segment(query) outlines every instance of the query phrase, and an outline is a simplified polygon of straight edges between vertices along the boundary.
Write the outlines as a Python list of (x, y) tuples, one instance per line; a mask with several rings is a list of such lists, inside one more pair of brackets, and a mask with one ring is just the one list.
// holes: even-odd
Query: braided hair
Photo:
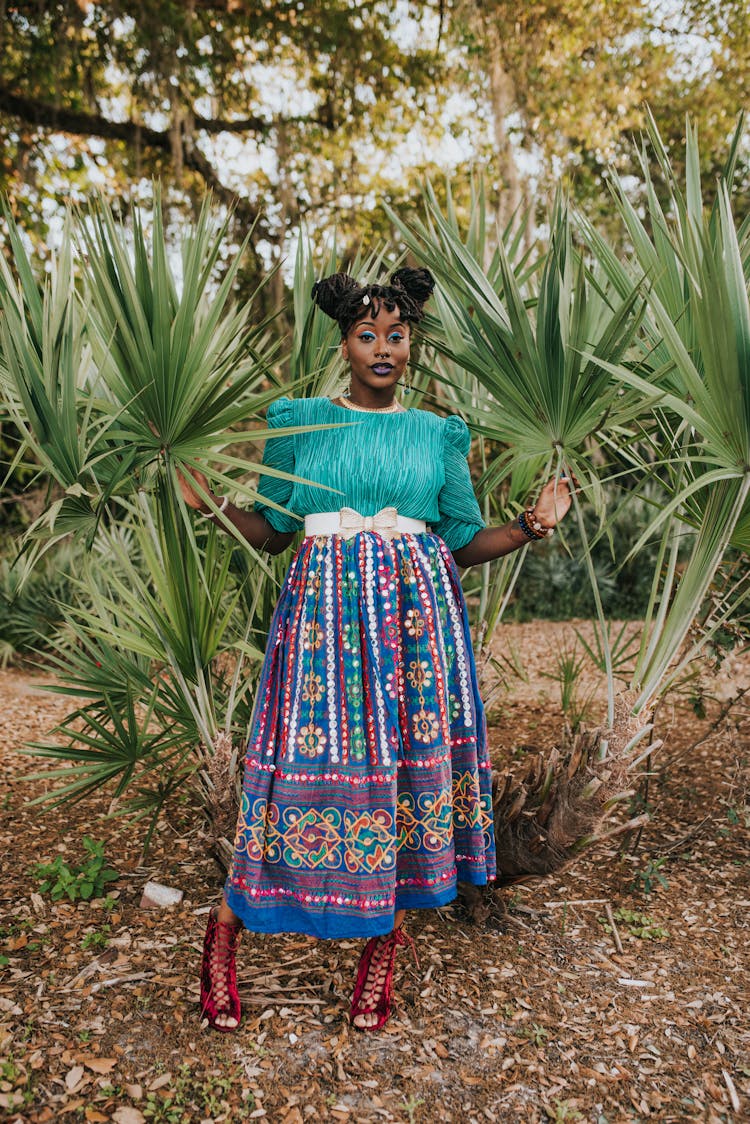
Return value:
[(402, 320), (411, 325), (417, 324), (422, 318), (424, 305), (434, 290), (435, 280), (426, 268), (410, 268), (404, 267), (394, 272), (387, 284), (369, 284), (362, 286), (350, 275), (342, 273), (334, 274), (315, 283), (311, 294), (313, 302), (327, 315), (338, 322), (342, 337), (346, 336), (353, 325), (366, 316), (377, 317), (382, 305), (391, 313), (398, 306)]

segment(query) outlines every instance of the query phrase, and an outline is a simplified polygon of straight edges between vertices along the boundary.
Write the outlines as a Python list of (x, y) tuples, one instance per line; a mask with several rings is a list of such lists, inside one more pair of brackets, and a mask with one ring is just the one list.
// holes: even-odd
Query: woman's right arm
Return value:
[[(236, 530), (237, 536), (243, 538), (256, 549), (264, 550), (273, 555), (283, 552), (293, 540), (295, 532), (278, 532), (259, 511), (242, 509), (229, 502), (223, 510), (223, 514)], [(186, 478), (178, 472), (178, 480), (183, 497), (187, 505), (210, 518), (215, 525), (224, 526), (222, 522), (212, 513), (201, 497)], [(207, 478), (196, 470), (191, 470), (191, 474), (202, 489), (210, 494)], [(214, 496), (217, 507), (222, 502)]]

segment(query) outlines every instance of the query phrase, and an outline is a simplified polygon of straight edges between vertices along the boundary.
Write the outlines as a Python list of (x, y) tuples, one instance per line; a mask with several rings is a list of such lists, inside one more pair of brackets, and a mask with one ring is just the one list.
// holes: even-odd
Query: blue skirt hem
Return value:
[[(253, 905), (249, 910), (247, 899), (242, 893), (225, 889), (225, 898), (229, 906), (248, 931), (262, 933), (296, 933), (329, 940), (352, 938), (366, 938), (388, 934), (393, 928), (393, 915), (364, 916), (354, 917), (332, 911), (327, 914), (315, 914), (295, 903), (262, 907)], [(439, 908), (455, 900), (458, 891), (454, 883), (438, 893), (434, 891), (409, 889), (397, 892), (394, 913), (401, 909)], [(486, 884), (486, 879), (479, 881), (472, 871), (473, 877), (461, 879), (476, 884)]]

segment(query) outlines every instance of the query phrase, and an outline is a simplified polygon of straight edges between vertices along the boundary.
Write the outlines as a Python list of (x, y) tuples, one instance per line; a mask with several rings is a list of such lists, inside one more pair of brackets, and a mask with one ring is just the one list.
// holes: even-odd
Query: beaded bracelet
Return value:
[[(227, 494), (222, 500), (220, 505), (218, 506), (218, 510), (220, 513), (224, 513), (229, 504), (229, 497)], [(209, 509), (207, 512), (199, 511), (199, 514), (204, 518), (214, 518), (215, 512)]]
[(553, 534), (553, 527), (544, 527), (538, 520), (533, 509), (528, 509), (519, 514), (517, 521), (524, 534), (531, 540), (537, 540), (549, 537)]

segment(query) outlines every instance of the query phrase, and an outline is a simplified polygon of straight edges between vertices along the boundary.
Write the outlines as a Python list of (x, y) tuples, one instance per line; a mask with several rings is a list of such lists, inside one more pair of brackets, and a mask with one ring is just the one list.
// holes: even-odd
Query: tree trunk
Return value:
[[(648, 818), (645, 814), (605, 831), (605, 823), (614, 806), (630, 795), (630, 775), (641, 751), (637, 739), (650, 720), (646, 712), (633, 716), (634, 694), (626, 691), (616, 699), (614, 724), (610, 731), (599, 728), (568, 737), (562, 749), (536, 755), (520, 769), (493, 770), (492, 785), (493, 812), (498, 872), (494, 886), (483, 888), (459, 883), (459, 895), (474, 920), (484, 921), (498, 902), (497, 891), (507, 885), (557, 874), (572, 864), (582, 851), (604, 838), (641, 826)], [(606, 739), (607, 753), (603, 758), (599, 750)]]
[(484, 33), (488, 54), (488, 72), (497, 165), (501, 183), (497, 211), (498, 222), (502, 231), (515, 215), (518, 222), (522, 199), (521, 182), (506, 124), (507, 119), (515, 106), (515, 90), (512, 78), (504, 67), (502, 48), (498, 27), (490, 19), (484, 19)]

